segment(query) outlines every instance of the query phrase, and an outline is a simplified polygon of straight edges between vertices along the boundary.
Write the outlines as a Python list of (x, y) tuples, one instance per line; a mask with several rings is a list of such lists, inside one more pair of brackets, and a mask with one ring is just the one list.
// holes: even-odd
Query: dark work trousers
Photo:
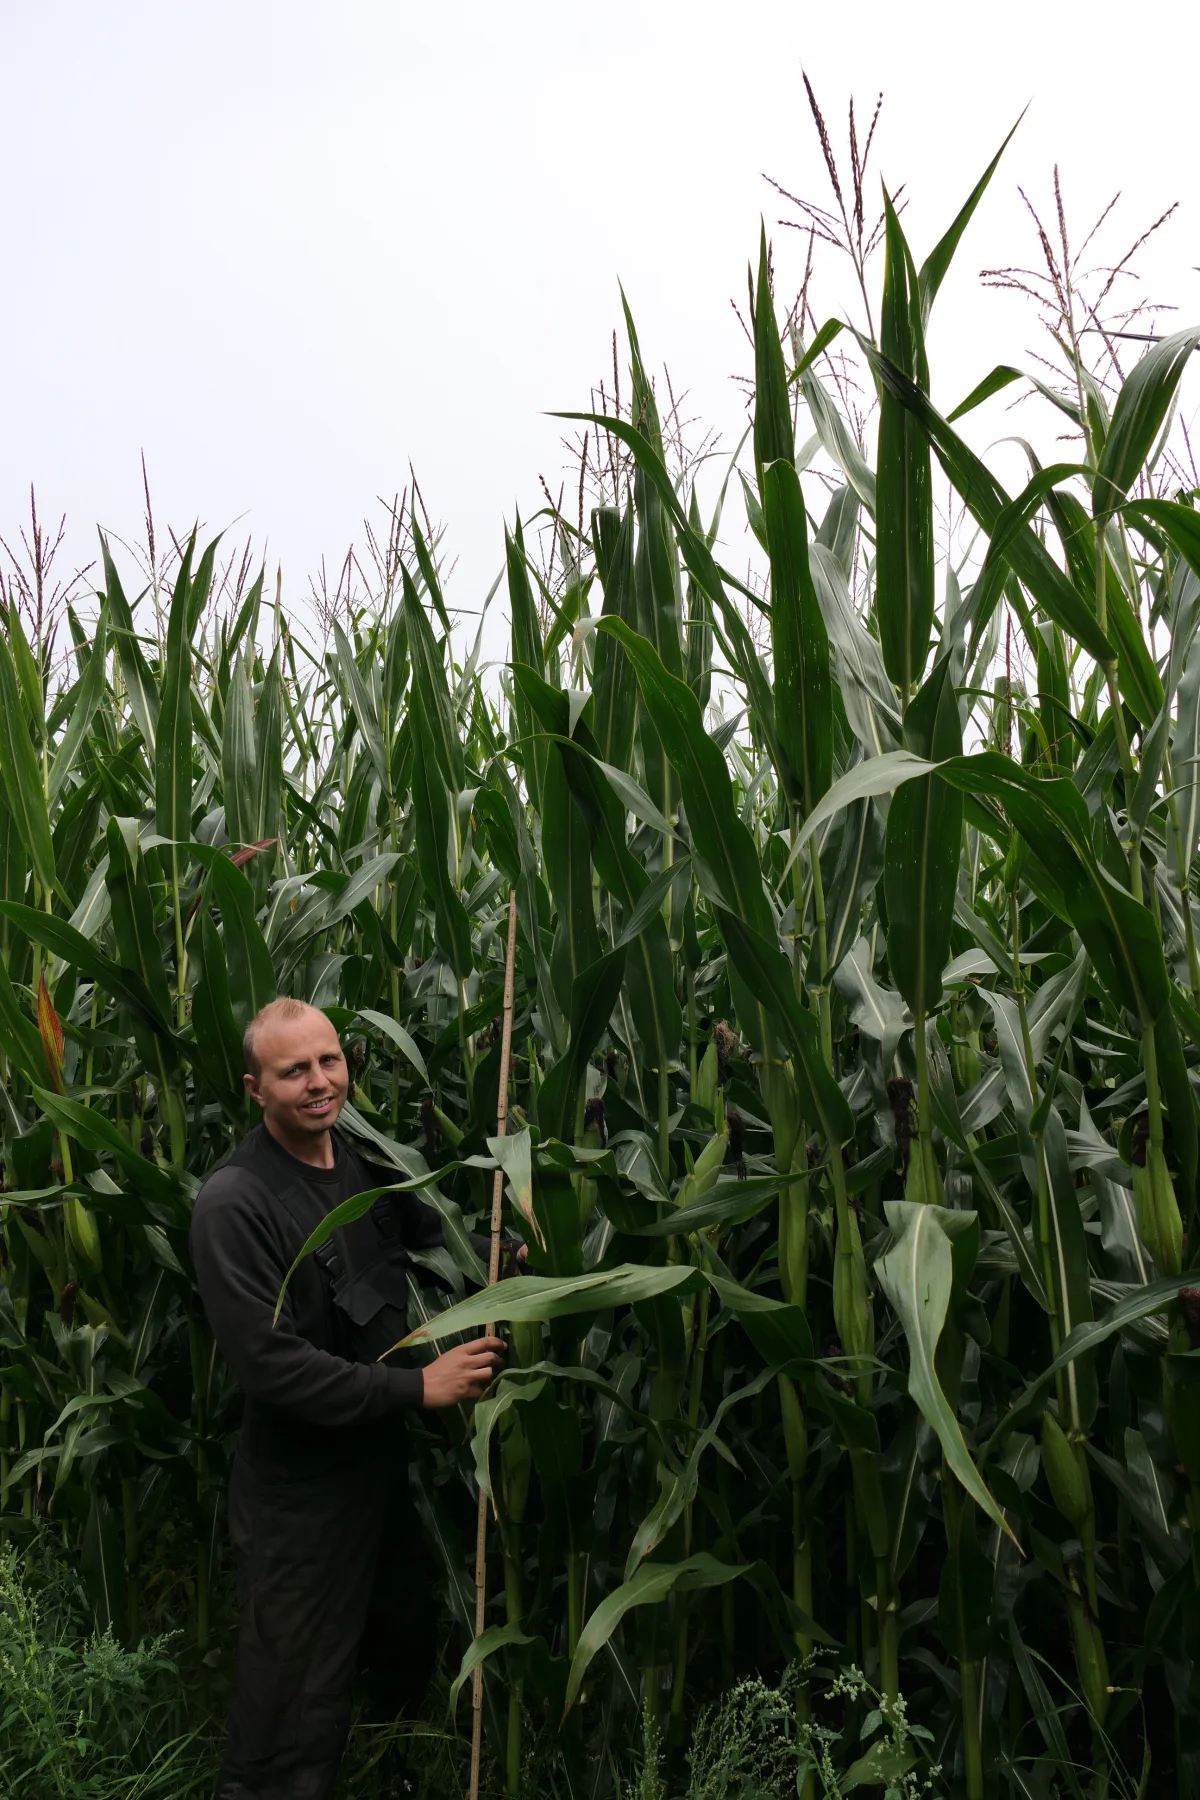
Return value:
[(236, 1563), (240, 1630), (227, 1745), (213, 1800), (330, 1800), (348, 1731), (353, 1678), (360, 1673), (371, 1721), (385, 1721), (413, 1712), (420, 1703), (436, 1657), (436, 1631), (430, 1563), (411, 1501), (404, 1458), (294, 1475), (276, 1466), (257, 1466), (239, 1451), (229, 1490), (229, 1530)]

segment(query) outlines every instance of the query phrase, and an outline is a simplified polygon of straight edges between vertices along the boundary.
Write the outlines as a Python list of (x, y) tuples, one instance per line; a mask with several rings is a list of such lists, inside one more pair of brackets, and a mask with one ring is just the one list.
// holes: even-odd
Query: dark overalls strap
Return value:
[[(401, 1238), (399, 1214), (389, 1194), (380, 1196), (359, 1219), (339, 1227), (312, 1254), (321, 1272), (330, 1348), (350, 1361), (373, 1361), (385, 1356), (407, 1331), (407, 1257)], [(294, 1183), (277, 1196), (305, 1238), (309, 1235), (297, 1199), (299, 1183)]]
[[(328, 1344), (331, 1351), (344, 1356), (346, 1360), (356, 1360), (346, 1327), (346, 1320), (335, 1299), (335, 1287), (343, 1276), (346, 1264), (345, 1246), (340, 1244), (340, 1228), (312, 1253), (321, 1275), (321, 1286), (325, 1307)], [(298, 1181), (281, 1190), (276, 1197), (285, 1209), (305, 1242), (310, 1234), (307, 1211), (302, 1206), (298, 1198), (301, 1185)]]

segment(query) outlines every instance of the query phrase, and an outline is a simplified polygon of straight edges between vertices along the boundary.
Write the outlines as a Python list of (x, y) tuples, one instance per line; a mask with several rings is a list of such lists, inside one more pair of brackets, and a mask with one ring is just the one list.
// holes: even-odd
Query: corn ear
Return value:
[(1134, 1200), (1139, 1235), (1163, 1276), (1179, 1274), (1182, 1264), (1182, 1220), (1169, 1170), (1160, 1144), (1152, 1140), (1146, 1143), (1145, 1163), (1133, 1165)]

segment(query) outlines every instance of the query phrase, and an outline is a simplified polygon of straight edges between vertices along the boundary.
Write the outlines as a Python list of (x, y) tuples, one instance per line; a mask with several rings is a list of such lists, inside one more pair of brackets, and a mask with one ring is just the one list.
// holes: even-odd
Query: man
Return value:
[(200, 1190), (191, 1229), (192, 1262), (213, 1334), (246, 1396), (244, 1422), (230, 1483), (229, 1526), (237, 1570), (240, 1633), (228, 1739), (214, 1800), (329, 1800), (348, 1730), (351, 1682), (358, 1668), (378, 1714), (392, 1717), (419, 1702), (435, 1653), (428, 1563), (406, 1483), (405, 1416), (413, 1407), (444, 1408), (479, 1398), (501, 1364), (502, 1341), (488, 1336), (451, 1349), (420, 1370), (378, 1360), (405, 1332), (406, 1252), (442, 1243), (440, 1218), (413, 1195), (386, 1195), (295, 1270), (277, 1324), (272, 1319), (284, 1278), (309, 1233), (336, 1205), (397, 1178), (364, 1162), (334, 1129), (349, 1089), (347, 1065), (334, 1029), (323, 1013), (295, 999), (277, 999), (253, 1018), (245, 1036), (246, 1091), (262, 1110), (262, 1121)]

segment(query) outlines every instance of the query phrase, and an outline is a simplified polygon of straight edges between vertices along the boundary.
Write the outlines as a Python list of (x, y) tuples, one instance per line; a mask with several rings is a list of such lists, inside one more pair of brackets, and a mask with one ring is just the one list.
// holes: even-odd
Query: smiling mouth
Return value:
[(302, 1110), (312, 1115), (318, 1115), (329, 1110), (333, 1103), (333, 1097), (329, 1096), (320, 1100), (308, 1102), (303, 1105)]

